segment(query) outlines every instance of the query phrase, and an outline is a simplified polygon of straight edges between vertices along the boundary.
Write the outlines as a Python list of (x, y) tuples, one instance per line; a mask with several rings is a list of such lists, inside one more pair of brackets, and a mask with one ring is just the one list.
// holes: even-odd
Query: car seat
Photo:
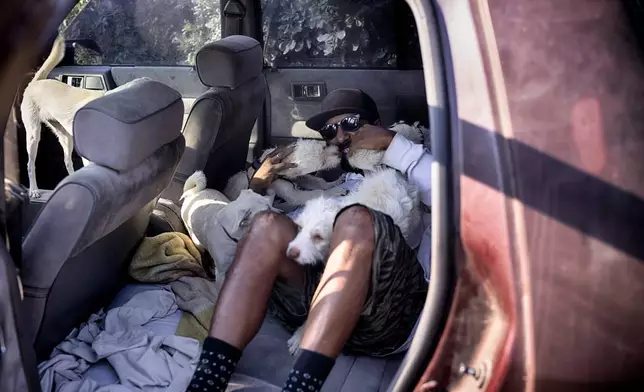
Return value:
[(170, 182), (185, 147), (185, 142), (181, 132), (183, 104), (180, 94), (164, 84), (146, 80), (92, 101), (78, 111), (75, 117), (73, 129), (75, 146), (80, 155), (93, 162), (69, 176), (58, 185), (24, 237), (21, 276), (24, 288), (24, 303), (29, 331), (20, 331), (31, 335), (39, 359), (45, 359), (54, 347), (74, 328), (109, 301), (121, 287), (127, 275), (127, 266), (133, 252), (143, 236), (156, 200)]
[(209, 43), (200, 49), (196, 56), (196, 69), (201, 82), (210, 88), (195, 101), (187, 118), (183, 133), (186, 140), (186, 150), (182, 158), (170, 188), (164, 193), (163, 197), (177, 202), (180, 197), (185, 179), (197, 170), (203, 170), (208, 177), (208, 186), (222, 191), (229, 177), (245, 168), (250, 137), (256, 121), (262, 112), (266, 91), (266, 82), (262, 71), (263, 65), (261, 45), (255, 39), (245, 36), (235, 35)]

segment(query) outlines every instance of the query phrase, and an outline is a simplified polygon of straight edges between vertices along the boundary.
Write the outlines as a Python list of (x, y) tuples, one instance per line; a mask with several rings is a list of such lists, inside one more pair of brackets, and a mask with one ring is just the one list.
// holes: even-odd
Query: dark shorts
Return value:
[[(416, 252), (407, 245), (400, 230), (389, 216), (374, 210), (370, 210), (373, 219), (375, 244), (372, 263), (372, 277), (369, 294), (363, 308), (357, 325), (345, 346), (343, 351), (349, 354), (357, 354), (375, 356), (383, 356), (391, 354), (404, 345), (411, 333), (422, 310), (427, 292), (428, 285), (425, 280), (423, 270), (417, 259)], [(305, 284), (303, 290), (291, 287), (280, 281), (276, 282), (269, 302), (269, 312), (281, 322), (291, 333), (305, 322), (316, 289), (319, 283), (324, 269), (323, 264), (305, 266), (306, 270)]]

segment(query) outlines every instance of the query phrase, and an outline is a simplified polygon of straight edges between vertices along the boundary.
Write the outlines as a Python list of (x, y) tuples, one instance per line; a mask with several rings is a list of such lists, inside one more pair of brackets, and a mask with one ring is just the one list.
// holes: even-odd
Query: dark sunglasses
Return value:
[(331, 140), (335, 138), (337, 134), (338, 127), (342, 127), (343, 132), (355, 132), (362, 127), (359, 114), (353, 114), (355, 115), (350, 115), (335, 123), (326, 124), (318, 131), (321, 135), (323, 139), (327, 140)]

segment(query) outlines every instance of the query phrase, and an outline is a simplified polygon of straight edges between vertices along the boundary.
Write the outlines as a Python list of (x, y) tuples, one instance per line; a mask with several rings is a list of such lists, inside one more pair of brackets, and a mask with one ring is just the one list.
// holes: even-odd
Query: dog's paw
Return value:
[(324, 196), (331, 198), (336, 197), (346, 196), (349, 192), (347, 189), (339, 187), (335, 187), (324, 191)]
[(37, 199), (41, 197), (41, 193), (39, 189), (30, 189), (28, 192), (29, 198), (32, 199)]
[(295, 332), (292, 336), (287, 342), (289, 353), (294, 356), (297, 352), (299, 348), (304, 329), (304, 326), (300, 326)]

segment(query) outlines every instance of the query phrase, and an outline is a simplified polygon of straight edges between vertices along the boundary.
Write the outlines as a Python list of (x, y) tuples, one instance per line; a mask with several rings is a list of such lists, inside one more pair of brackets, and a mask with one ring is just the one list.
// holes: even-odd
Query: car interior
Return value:
[[(222, 190), (230, 176), (242, 170), (267, 147), (291, 143), (300, 138), (321, 138), (303, 122), (319, 110), (321, 100), (335, 88), (361, 88), (376, 100), (384, 125), (403, 120), (430, 125), (418, 34), (412, 12), (404, 0), (382, 0), (373, 2), (251, 1), (197, 1), (217, 22), (197, 41), (173, 51), (160, 48), (166, 36), (155, 37), (151, 18), (140, 17), (143, 13), (163, 15), (168, 5), (162, 2), (113, 0), (80, 1), (61, 25), (66, 39), (66, 58), (48, 77), (81, 88), (109, 91), (143, 76), (150, 80), (92, 101), (76, 114), (74, 125), (75, 150), (96, 164), (83, 168), (75, 151), (76, 172), (68, 176), (62, 163), (62, 153), (54, 136), (44, 129), (36, 164), (38, 178), (44, 191), (40, 199), (24, 199), (24, 188), (12, 187), (18, 203), (13, 213), (21, 227), (22, 242), (20, 272), (23, 289), (28, 341), (33, 342), (38, 362), (48, 359), (54, 347), (93, 313), (122, 304), (137, 293), (161, 289), (159, 285), (135, 283), (127, 276), (127, 266), (142, 237), (166, 231), (184, 231), (178, 211), (184, 180), (198, 169), (206, 173), (209, 187)], [(268, 315), (259, 333), (246, 350), (237, 369), (238, 384), (262, 388), (253, 390), (275, 390), (287, 375), (293, 360), (286, 347), (290, 334)], [(404, 354), (381, 358), (341, 355), (325, 385), (323, 391), (381, 391), (389, 388), (402, 363)], [(15, 134), (15, 184), (27, 185), (25, 137), (19, 125)], [(116, 383), (107, 363), (98, 363), (86, 374), (100, 384)], [(171, 3), (185, 12), (195, 12), (192, 1), (178, 0)], [(102, 137), (102, 131), (109, 128), (117, 131), (117, 137)], [(181, 32), (188, 26), (174, 26), (166, 14), (164, 22)], [(190, 25), (192, 29), (204, 16), (191, 16)], [(135, 129), (137, 140), (127, 136)]]
[[(177, 332), (186, 326), (207, 329), (211, 319), (185, 321), (192, 313), (168, 305), (161, 318), (148, 307), (131, 312), (125, 305), (141, 295), (161, 302), (171, 294), (173, 283), (135, 281), (130, 270), (138, 250), (154, 236), (186, 231), (179, 211), (181, 187), (195, 170), (204, 170), (211, 188), (221, 189), (230, 175), (245, 169), (266, 148), (320, 135), (305, 126), (305, 119), (320, 110), (322, 99), (337, 87), (361, 88), (376, 100), (384, 125), (400, 120), (428, 125), (431, 135), (431, 260), (428, 293), (408, 352), (382, 358), (340, 355), (322, 391), (395, 391), (578, 392), (644, 390), (644, 307), (644, 242), (639, 234), (644, 223), (644, 144), (642, 100), (644, 96), (644, 4), (638, 0), (608, 1), (501, 0), (4, 0), (0, 22), (0, 120), (5, 124), (1, 164), (6, 188), (0, 199), (0, 301), (0, 392), (71, 390), (52, 386), (62, 379), (101, 392), (118, 383), (123, 372), (140, 373), (143, 356), (120, 361), (88, 355), (81, 361), (65, 362), (70, 336), (97, 337), (91, 327), (120, 312), (138, 317), (168, 357), (184, 359), (174, 342), (188, 338), (195, 363), (200, 347), (196, 339)], [(78, 110), (73, 126), (75, 173), (68, 175), (57, 137), (44, 126), (35, 167), (42, 196), (28, 198), (26, 134), (19, 107), (26, 87), (51, 50), (57, 31), (65, 37), (65, 56), (48, 77), (74, 87), (109, 92)], [(290, 334), (269, 314), (239, 362), (228, 391), (279, 391), (293, 361), (286, 344)], [(154, 368), (171, 385), (173, 371), (165, 362)], [(199, 294), (186, 297), (197, 305), (213, 298)], [(42, 366), (70, 366), (54, 376)], [(167, 390), (140, 384), (127, 390)], [(331, 180), (338, 172), (320, 173)], [(203, 253), (203, 266), (213, 262)], [(83, 167), (81, 156), (94, 163)]]

